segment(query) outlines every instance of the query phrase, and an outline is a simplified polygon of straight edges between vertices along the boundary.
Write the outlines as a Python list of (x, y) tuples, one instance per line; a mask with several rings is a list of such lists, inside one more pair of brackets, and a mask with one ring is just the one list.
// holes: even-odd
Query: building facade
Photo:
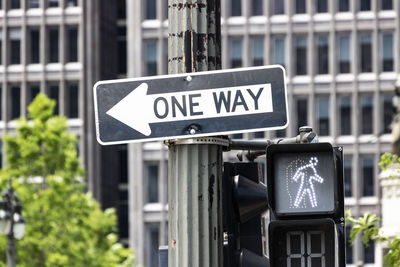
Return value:
[[(280, 137), (297, 135), (299, 126), (310, 124), (319, 135), (321, 142), (325, 141), (344, 147), (344, 154), (346, 208), (351, 208), (354, 216), (359, 216), (367, 211), (379, 214), (381, 194), (378, 178), (379, 170), (377, 165), (381, 154), (391, 150), (390, 124), (392, 117), (392, 98), (394, 94), (394, 83), (400, 70), (399, 18), (400, 2), (391, 0), (254, 0), (249, 1), (233, 0), (222, 0), (222, 68), (231, 68), (275, 64), (282, 64), (286, 68), (290, 123), (286, 130), (253, 133), (233, 136), (233, 138), (255, 139)], [(139, 262), (148, 266), (157, 266), (157, 245), (167, 245), (167, 148), (160, 142), (128, 145), (129, 191), (129, 243), (136, 251)], [(127, 1), (128, 77), (159, 75), (167, 73), (168, 29), (167, 0), (147, 0), (143, 1)], [(349, 266), (382, 266), (382, 253), (373, 243), (365, 249), (360, 239), (353, 247), (347, 246), (347, 262)], [(225, 160), (236, 161), (235, 153), (225, 153)]]
[[(0, 84), (1, 136), (15, 129), (15, 118), (26, 115), (27, 106), (38, 92), (44, 92), (57, 101), (56, 113), (67, 116), (70, 128), (79, 138), (79, 150), (87, 171), (89, 189), (104, 208), (117, 207), (121, 241), (135, 250), (139, 264), (149, 267), (157, 266), (158, 245), (167, 245), (167, 198), (167, 147), (161, 142), (156, 142), (102, 147), (96, 142), (92, 86), (99, 80), (167, 74), (168, 34), (168, 5), (166, 0), (0, 0)], [(390, 124), (392, 117), (392, 97), (394, 93), (394, 83), (400, 70), (400, 2), (392, 0), (222, 0), (222, 68), (231, 68), (275, 64), (282, 64), (286, 68), (290, 124), (285, 130), (234, 135), (233, 138), (262, 139), (297, 135), (298, 126), (311, 125), (320, 136), (320, 140), (343, 146), (345, 155), (345, 183), (346, 205), (356, 217), (368, 211), (380, 214), (381, 191), (379, 186), (377, 165), (381, 154), (391, 150)], [(356, 246), (347, 248), (347, 259), (349, 266), (382, 266), (382, 252), (372, 244), (366, 249), (357, 239)], [(226, 161), (237, 161), (235, 151), (223, 154)]]
[[(94, 114), (92, 88), (95, 82), (104, 79), (114, 79), (126, 75), (126, 36), (121, 26), (126, 17), (125, 1), (89, 0), (0, 0), (0, 137), (16, 129), (15, 119), (27, 115), (27, 107), (39, 92), (45, 93), (52, 99), (56, 101), (55, 114), (67, 116), (69, 129), (79, 138), (78, 150), (87, 171), (89, 189), (101, 203), (103, 208), (118, 207), (119, 218), (124, 218), (121, 207), (127, 206), (127, 191), (122, 190), (127, 183), (126, 147), (100, 147), (96, 141), (94, 126)], [(1, 164), (5, 164), (5, 156), (0, 159)], [(129, 236), (121, 232), (121, 236)]]

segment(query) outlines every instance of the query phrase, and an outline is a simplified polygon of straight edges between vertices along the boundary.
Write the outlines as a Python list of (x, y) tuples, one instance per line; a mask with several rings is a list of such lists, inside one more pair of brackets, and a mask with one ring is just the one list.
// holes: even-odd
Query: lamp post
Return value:
[(25, 218), (21, 215), (22, 207), (18, 195), (15, 193), (11, 183), (11, 178), (9, 178), (9, 185), (7, 189), (3, 191), (2, 195), (2, 199), (0, 202), (0, 233), (7, 236), (7, 267), (16, 267), (16, 258), (15, 239), (20, 239), (24, 236), (25, 230)]

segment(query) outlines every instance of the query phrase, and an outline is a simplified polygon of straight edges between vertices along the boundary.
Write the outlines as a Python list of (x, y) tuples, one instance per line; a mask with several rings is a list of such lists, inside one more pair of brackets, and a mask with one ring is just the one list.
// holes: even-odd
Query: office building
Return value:
[[(44, 92), (57, 101), (56, 113), (67, 116), (70, 129), (79, 136), (79, 150), (87, 171), (89, 189), (104, 207), (116, 207), (118, 211), (119, 231), (122, 242), (136, 250), (138, 263), (150, 267), (157, 266), (158, 245), (167, 245), (167, 147), (161, 142), (157, 142), (101, 147), (96, 141), (95, 132), (92, 87), (99, 80), (167, 74), (168, 33), (167, 0), (0, 0), (0, 74), (1, 136), (15, 128), (15, 118), (26, 114), (26, 107), (38, 92)], [(400, 70), (400, 33), (400, 2), (391, 0), (222, 0), (222, 68), (230, 68), (277, 64), (286, 68), (290, 124), (287, 129), (278, 131), (237, 134), (233, 138), (256, 139), (295, 136), (300, 125), (311, 125), (320, 136), (320, 140), (344, 147), (345, 186), (346, 204), (356, 217), (368, 211), (380, 214), (380, 193), (377, 164), (381, 154), (391, 150), (390, 124), (392, 117), (393, 84)], [(358, 239), (355, 246), (347, 248), (347, 260), (350, 267), (359, 264), (382, 266), (382, 252), (373, 244), (366, 249)], [(236, 161), (235, 151), (224, 154), (225, 160)]]
[[(235, 135), (234, 138), (254, 139), (295, 136), (300, 125), (311, 125), (320, 137), (320, 142), (326, 141), (344, 147), (344, 155), (346, 207), (351, 208), (354, 216), (358, 216), (367, 211), (380, 214), (380, 195), (378, 162), (381, 154), (391, 150), (390, 124), (392, 117), (392, 98), (394, 94), (394, 83), (400, 70), (399, 17), (400, 2), (391, 0), (253, 0), (249, 1), (233, 0), (222, 0), (222, 68), (231, 68), (275, 64), (282, 64), (286, 68), (290, 124), (286, 130)], [(130, 231), (130, 245), (136, 249), (139, 262), (149, 266), (157, 266), (157, 245), (167, 245), (167, 148), (160, 142), (128, 145)], [(162, 0), (127, 1), (128, 77), (167, 74), (168, 26), (166, 1)], [(347, 247), (347, 261), (350, 267), (359, 264), (382, 266), (382, 254), (373, 243), (366, 249), (358, 239), (354, 247)], [(225, 160), (235, 160), (235, 153), (225, 153)]]

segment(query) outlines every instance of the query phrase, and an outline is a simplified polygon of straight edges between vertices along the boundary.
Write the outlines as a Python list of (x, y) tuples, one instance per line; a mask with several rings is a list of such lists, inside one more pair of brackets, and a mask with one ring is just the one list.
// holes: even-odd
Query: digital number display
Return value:
[(269, 224), (269, 240), (271, 267), (330, 267), (339, 266), (335, 264), (335, 226), (333, 221), (328, 219), (320, 220), (294, 221), (274, 221)]
[(273, 157), (275, 210), (277, 214), (328, 212), (333, 212), (335, 209), (335, 188), (334, 179), (335, 175), (333, 153), (331, 152), (298, 152), (296, 153), (276, 153)]

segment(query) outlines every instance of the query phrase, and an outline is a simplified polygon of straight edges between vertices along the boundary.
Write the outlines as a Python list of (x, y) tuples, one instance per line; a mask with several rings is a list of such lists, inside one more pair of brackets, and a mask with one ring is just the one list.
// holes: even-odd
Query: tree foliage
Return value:
[(386, 152), (388, 153), (384, 153), (381, 157), (381, 161), (379, 162), (379, 166), (383, 171), (387, 169), (390, 165), (395, 164), (400, 164), (400, 159), (398, 155), (390, 153)]
[[(373, 240), (377, 242), (385, 242), (389, 250), (384, 256), (384, 262), (385, 266), (397, 267), (400, 266), (400, 237), (389, 238), (381, 234), (379, 230), (379, 226), (380, 218), (376, 215), (371, 213), (367, 213), (363, 216), (358, 218), (353, 218), (350, 209), (346, 211), (346, 224), (351, 222), (352, 226), (350, 233), (350, 244), (353, 244), (354, 240), (360, 235), (362, 239), (365, 246), (369, 245), (370, 240)], [(400, 158), (396, 155), (390, 153), (386, 153), (381, 156), (381, 160), (379, 164), (380, 168), (383, 170), (387, 169), (391, 164), (400, 164)]]
[[(23, 206), (23, 214), (26, 218), (26, 233), (22, 240), (17, 241), (17, 265), (29, 267), (88, 266), (98, 267), (119, 266), (131, 266), (134, 260), (134, 256), (131, 250), (123, 247), (118, 241), (116, 225), (116, 217), (114, 209), (101, 210), (100, 206), (90, 193), (85, 193), (84, 172), (79, 160), (77, 152), (77, 140), (75, 136), (69, 133), (66, 118), (59, 116), (53, 116), (55, 101), (48, 99), (44, 94), (39, 94), (28, 108), (30, 121), (24, 118), (19, 119), (17, 124), (16, 135), (8, 135), (4, 137), (7, 165), (0, 171), (0, 185), (2, 189), (6, 188), (8, 176), (13, 178), (13, 184)], [(5, 238), (1, 236), (0, 243), (0, 265), (4, 266), (6, 242)]]

